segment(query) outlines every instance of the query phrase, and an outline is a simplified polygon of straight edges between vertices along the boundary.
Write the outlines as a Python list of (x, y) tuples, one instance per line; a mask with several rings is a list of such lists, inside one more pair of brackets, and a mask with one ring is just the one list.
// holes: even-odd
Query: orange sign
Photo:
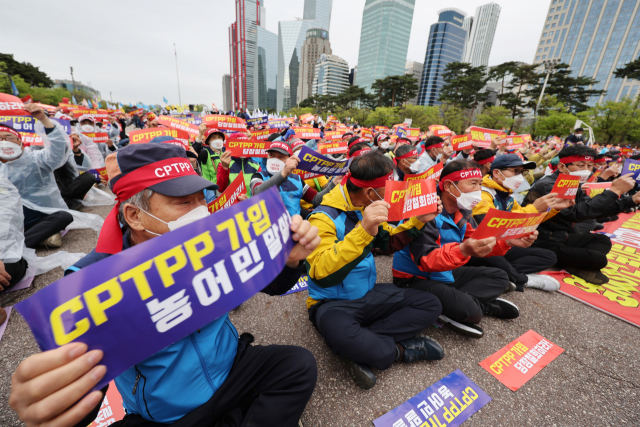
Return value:
[(316, 178), (324, 175), (320, 174), (316, 174), (318, 173), (303, 171), (298, 169), (294, 169), (292, 173), (300, 176), (303, 181), (306, 180)]
[(267, 149), (271, 146), (271, 141), (261, 140), (263, 141), (250, 140), (242, 136), (234, 137), (236, 136), (228, 136), (225, 144), (226, 150), (230, 151), (232, 157), (267, 157)]
[(318, 149), (321, 154), (327, 154), (348, 153), (348, 141), (337, 141), (335, 142), (331, 142), (322, 144), (318, 144)]
[(606, 190), (611, 188), (613, 182), (603, 182), (601, 183), (587, 183), (583, 184), (582, 189), (585, 193), (592, 198), (597, 195), (602, 193)]
[(246, 194), (246, 186), (242, 170), (236, 178), (219, 197), (207, 205), (210, 212), (213, 213), (218, 210), (226, 208), (238, 202), (238, 197), (242, 194)]
[(343, 132), (337, 131), (326, 131), (328, 132), (324, 132), (324, 139), (327, 141), (341, 140)]
[(129, 139), (131, 144), (147, 143), (156, 137), (165, 136), (169, 136), (178, 140), (183, 148), (188, 149), (189, 147), (189, 134), (185, 131), (176, 129), (162, 128), (151, 128), (149, 129), (135, 130), (129, 132)]
[(94, 143), (105, 143), (109, 139), (108, 135), (109, 134), (105, 132), (101, 132), (99, 133), (84, 133), (83, 135), (87, 137), (92, 139)]
[(294, 126), (293, 129), (295, 132), (295, 137), (302, 139), (320, 139), (320, 134), (321, 132), (319, 128), (314, 128), (302, 127)]
[(513, 391), (517, 390), (562, 353), (564, 349), (552, 343), (534, 331), (530, 330), (500, 350), (479, 363), (487, 371), (507, 387)]
[(580, 182), (580, 177), (564, 174), (559, 174), (559, 175), (550, 193), (558, 193), (557, 198), (562, 199), (575, 199)]
[(425, 179), (411, 182), (401, 181), (387, 181), (385, 187), (385, 201), (391, 205), (389, 209), (388, 216), (388, 221), (397, 221), (420, 215), (436, 212), (438, 199), (435, 180)]
[(473, 145), (474, 141), (472, 139), (470, 134), (463, 135), (451, 136), (451, 141), (452, 147), (454, 151), (461, 151), (467, 149), (471, 149)]
[(442, 125), (433, 125), (429, 126), (429, 131), (433, 132), (434, 136), (444, 136), (449, 135), (453, 132), (446, 126)]
[(534, 232), (546, 216), (546, 212), (527, 214), (502, 211), (491, 208), (485, 216), (482, 222), (474, 232), (471, 237), (474, 239), (482, 239), (490, 237), (495, 237), (497, 241), (511, 239), (515, 239), (527, 236)]
[(202, 118), (202, 122), (207, 126), (219, 129), (236, 131), (241, 132), (246, 132), (246, 124), (244, 120), (238, 117), (233, 116), (219, 115), (207, 115)]
[(279, 130), (275, 129), (264, 129), (262, 130), (255, 130), (251, 132), (252, 136), (252, 139), (259, 140), (267, 140), (272, 133), (275, 133)]
[(372, 130), (363, 128), (362, 130), (361, 128), (361, 137), (366, 140), (372, 140), (373, 138)]
[(428, 179), (439, 180), (444, 165), (440, 162), (435, 165), (426, 171), (420, 174), (405, 174), (404, 181), (408, 181), (406, 182), (417, 180)]
[(493, 138), (496, 136), (505, 137), (506, 133), (502, 131), (471, 126), (470, 129), (471, 136), (474, 141), (481, 147), (486, 148), (490, 147)]
[(158, 124), (165, 126), (169, 128), (182, 130), (187, 132), (191, 135), (195, 136), (199, 135), (199, 129), (196, 125), (168, 116), (161, 116), (157, 118)]

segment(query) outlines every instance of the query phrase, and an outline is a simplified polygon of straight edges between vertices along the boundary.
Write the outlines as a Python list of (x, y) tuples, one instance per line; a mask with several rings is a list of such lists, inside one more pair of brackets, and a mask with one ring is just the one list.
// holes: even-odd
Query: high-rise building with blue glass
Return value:
[(599, 81), (593, 88), (607, 90), (606, 94), (589, 99), (589, 105), (609, 100), (617, 101), (626, 96), (633, 97), (638, 95), (640, 84), (637, 80), (620, 79), (613, 76), (614, 70), (639, 57), (640, 51), (640, 0), (551, 0), (533, 63), (538, 64), (552, 60), (569, 64), (573, 73), (577, 75), (592, 77)]
[(406, 60), (415, 4), (415, 0), (366, 0), (363, 15), (361, 30), (358, 63), (358, 71), (355, 84), (362, 87), (369, 91), (375, 80), (389, 76), (400, 75), (404, 74), (404, 68)]
[(462, 61), (467, 35), (467, 31), (463, 27), (466, 14), (461, 10), (453, 8), (447, 8), (439, 11), (439, 21), (431, 26), (427, 46), (418, 99), (418, 105), (425, 105), (429, 106), (440, 105), (439, 93), (444, 83), (442, 74), (449, 63)]

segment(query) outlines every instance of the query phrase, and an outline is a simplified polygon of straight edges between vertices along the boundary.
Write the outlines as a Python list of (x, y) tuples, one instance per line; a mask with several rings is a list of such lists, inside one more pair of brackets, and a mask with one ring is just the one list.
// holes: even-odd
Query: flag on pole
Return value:
[(168, 104), (168, 100), (164, 97), (163, 96), (163, 100), (165, 104)]
[(10, 85), (11, 83), (11, 89), (14, 96), (19, 96), (19, 92), (15, 84), (9, 75)]
[(89, 108), (93, 108), (93, 104), (92, 104), (91, 100), (88, 100), (87, 103)]

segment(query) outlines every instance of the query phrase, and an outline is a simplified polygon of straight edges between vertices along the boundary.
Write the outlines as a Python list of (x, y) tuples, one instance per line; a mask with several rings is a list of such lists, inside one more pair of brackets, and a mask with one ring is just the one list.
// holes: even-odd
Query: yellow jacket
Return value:
[[(353, 206), (348, 192), (345, 186), (339, 185), (325, 195), (322, 204), (309, 216), (309, 222), (318, 228), (321, 242), (314, 252), (307, 257), (306, 262), (307, 271), (310, 279), (309, 288), (309, 295), (321, 295), (331, 293), (328, 289), (341, 285), (356, 267), (360, 267), (358, 274), (365, 281), (371, 281), (375, 284), (376, 274), (375, 265), (371, 259), (365, 261), (373, 248), (394, 252), (402, 249), (421, 234), (424, 224), (414, 217), (394, 228), (385, 223), (379, 224), (377, 236), (373, 236), (366, 232), (357, 218), (361, 216), (363, 208)], [(323, 298), (314, 299), (310, 296), (307, 300), (308, 309)], [(372, 265), (368, 271), (362, 271), (362, 265)], [(343, 232), (337, 232), (337, 223)]]

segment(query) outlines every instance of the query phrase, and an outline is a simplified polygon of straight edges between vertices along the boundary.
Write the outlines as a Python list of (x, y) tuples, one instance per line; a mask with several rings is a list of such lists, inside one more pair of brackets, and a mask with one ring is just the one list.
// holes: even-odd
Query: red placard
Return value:
[(319, 139), (321, 138), (320, 134), (321, 132), (319, 128), (315, 128), (301, 127), (294, 126), (293, 129), (295, 132), (295, 137), (302, 139)]
[(377, 131), (381, 132), (385, 132), (389, 131), (389, 128), (386, 126), (376, 126), (373, 128)]
[(420, 215), (437, 212), (437, 199), (436, 184), (434, 180), (428, 179), (409, 182), (403, 181), (387, 181), (385, 187), (385, 199), (391, 206), (389, 210), (388, 217), (388, 221), (397, 221)]
[(300, 176), (303, 181), (306, 180), (315, 178), (323, 176), (322, 174), (316, 174), (318, 173), (303, 171), (298, 169), (294, 169), (292, 173)]
[(67, 113), (72, 109), (80, 109), (85, 108), (77, 105), (66, 103), (59, 103), (59, 107), (61, 108), (63, 112)]
[(135, 130), (129, 132), (129, 139), (131, 144), (147, 143), (156, 137), (165, 136), (169, 136), (178, 140), (183, 148), (188, 149), (189, 147), (189, 134), (185, 131), (177, 129), (161, 128), (151, 128), (149, 129)]
[(559, 174), (559, 175), (550, 193), (556, 193), (558, 194), (557, 198), (562, 199), (575, 199), (580, 182), (580, 177), (564, 174)]
[(504, 137), (506, 133), (498, 130), (488, 129), (472, 126), (470, 129), (470, 133), (473, 140), (481, 147), (486, 148), (490, 147), (493, 137), (497, 136)]
[(361, 128), (361, 137), (366, 140), (372, 140), (373, 138), (372, 130), (363, 128), (362, 130)]
[(278, 129), (265, 129), (261, 130), (255, 130), (251, 132), (252, 136), (252, 139), (259, 140), (267, 140), (271, 134), (278, 132)]
[(612, 182), (604, 182), (600, 183), (586, 183), (582, 185), (582, 189), (586, 194), (592, 198), (597, 195), (601, 194), (606, 190), (610, 189), (612, 185)]
[(625, 156), (629, 156), (633, 155), (633, 149), (629, 148), (622, 148), (620, 149), (621, 155)]
[(429, 131), (433, 132), (434, 136), (446, 136), (451, 134), (452, 132), (447, 126), (441, 125), (433, 125), (429, 126)]
[(263, 141), (250, 140), (245, 137), (232, 135), (227, 137), (225, 144), (226, 150), (228, 150), (232, 157), (267, 157), (267, 149), (271, 146), (271, 141), (261, 140)]
[(43, 146), (44, 144), (42, 139), (39, 135), (35, 133), (31, 133), (19, 132), (21, 136), (22, 142), (24, 147), (31, 146)]
[(337, 122), (338, 121), (337, 117), (330, 115), (328, 115), (327, 118), (327, 123)]
[(309, 113), (305, 113), (307, 114), (304, 114), (299, 117), (299, 121), (307, 123), (311, 121), (315, 118), (313, 114)]
[(159, 125), (165, 126), (172, 129), (176, 129), (186, 131), (189, 135), (193, 135), (195, 136), (199, 135), (199, 129), (197, 125), (186, 122), (185, 121), (168, 116), (161, 116), (157, 118), (157, 120)]
[(202, 121), (206, 126), (224, 130), (229, 130), (242, 132), (246, 131), (246, 121), (238, 117), (233, 116), (219, 115), (207, 115), (202, 118)]
[(321, 154), (325, 154), (348, 153), (348, 141), (339, 141), (337, 142), (331, 142), (322, 144), (318, 144), (318, 149)]
[(27, 113), (24, 109), (24, 105), (23, 101), (19, 98), (10, 94), (0, 93), (0, 115), (15, 116), (26, 115)]
[(83, 135), (87, 137), (92, 139), (94, 143), (106, 143), (106, 142), (109, 138), (108, 133), (104, 132), (99, 132), (101, 133), (83, 133)]
[(207, 205), (210, 212), (213, 213), (217, 211), (231, 206), (239, 201), (238, 197), (242, 194), (246, 194), (246, 186), (242, 170), (236, 178), (219, 197)]
[(105, 427), (123, 419), (125, 414), (123, 406), (123, 400), (117, 389), (114, 381), (113, 380), (109, 383), (109, 387), (103, 400), (96, 418), (88, 427)]
[(536, 230), (539, 225), (545, 218), (547, 212), (526, 214), (503, 211), (491, 208), (485, 216), (482, 222), (475, 231), (471, 237), (474, 239), (482, 239), (495, 236), (497, 241), (504, 240), (521, 238), (527, 236)]
[(440, 162), (435, 165), (426, 171), (420, 174), (405, 174), (404, 181), (408, 182), (417, 180), (428, 179), (438, 180), (439, 179), (444, 166), (445, 165)]
[(552, 343), (534, 331), (530, 330), (500, 350), (479, 363), (487, 371), (512, 391), (516, 391), (563, 352), (564, 349)]
[(326, 131), (328, 132), (324, 132), (324, 139), (327, 141), (341, 140), (342, 138), (343, 132), (337, 131)]
[(514, 150), (523, 148), (525, 142), (524, 135), (512, 135), (506, 137), (507, 143), (507, 149), (510, 150)]
[(474, 141), (472, 139), (470, 134), (466, 134), (464, 135), (460, 135), (452, 136), (451, 139), (452, 149), (455, 151), (461, 151), (467, 149), (471, 149), (473, 145)]
[(419, 140), (420, 136), (420, 129), (418, 128), (412, 128), (404, 127), (402, 128), (406, 136), (410, 141), (415, 142)]

